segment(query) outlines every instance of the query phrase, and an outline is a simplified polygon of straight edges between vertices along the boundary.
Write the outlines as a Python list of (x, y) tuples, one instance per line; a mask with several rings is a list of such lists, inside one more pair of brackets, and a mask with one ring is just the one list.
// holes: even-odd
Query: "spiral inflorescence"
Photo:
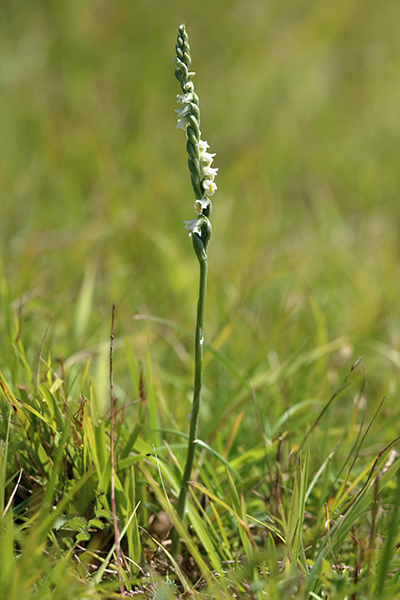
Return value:
[[(209, 197), (213, 195), (217, 188), (214, 180), (218, 169), (211, 167), (215, 154), (208, 153), (209, 144), (201, 139), (199, 98), (195, 92), (192, 79), (195, 73), (190, 71), (191, 63), (189, 40), (184, 23), (179, 27), (176, 45), (175, 75), (181, 86), (182, 94), (178, 95), (178, 102), (183, 106), (176, 110), (178, 117), (177, 127), (186, 130), (187, 140), (188, 164), (193, 188), (196, 200), (194, 208), (196, 213), (199, 217), (208, 217), (211, 212), (211, 201)], [(195, 219), (186, 223), (186, 228), (190, 232), (200, 229), (199, 219)]]

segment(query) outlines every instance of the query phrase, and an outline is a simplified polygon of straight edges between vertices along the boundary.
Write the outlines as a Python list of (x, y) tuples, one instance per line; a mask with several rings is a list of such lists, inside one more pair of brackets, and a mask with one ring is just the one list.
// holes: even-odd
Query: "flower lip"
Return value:
[(195, 93), (193, 92), (188, 92), (184, 94), (178, 94), (177, 96), (178, 100), (178, 103), (187, 104), (185, 103), (193, 102), (195, 99)]
[(213, 181), (214, 181), (214, 179), (217, 174), (218, 168), (211, 168), (208, 166), (202, 168), (202, 172), (205, 178), (210, 180)]
[(207, 141), (200, 140), (199, 143), (199, 147), (201, 152), (204, 151), (204, 152), (210, 147)]
[(212, 154), (207, 152), (200, 152), (200, 161), (202, 165), (202, 166), (209, 167), (210, 167), (214, 159), (215, 153)]
[(176, 128), (180, 128), (186, 131), (188, 124), (186, 117), (183, 117), (179, 119), (177, 124), (176, 127)]
[(178, 117), (182, 117), (188, 115), (186, 114), (190, 114), (190, 106), (186, 105), (178, 109), (175, 109), (176, 114), (177, 112)]
[(213, 180), (205, 179), (202, 182), (202, 186), (208, 196), (212, 196), (215, 192), (217, 190), (217, 186)]
[(202, 222), (200, 218), (196, 218), (188, 221), (184, 221), (186, 231), (187, 230), (190, 236), (193, 232), (201, 235), (201, 222)]
[(209, 202), (208, 198), (197, 199), (194, 205), (194, 209), (197, 215), (202, 215), (203, 210), (206, 208), (209, 203)]

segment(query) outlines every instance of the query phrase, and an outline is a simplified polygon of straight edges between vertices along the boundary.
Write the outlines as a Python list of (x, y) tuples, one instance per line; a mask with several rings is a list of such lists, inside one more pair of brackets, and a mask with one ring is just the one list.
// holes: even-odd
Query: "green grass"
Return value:
[[(285, 2), (256, 0), (187, 2), (38, 0), (34, 3), (5, 0), (0, 7), (0, 468), (0, 595), (8, 600), (110, 598), (119, 596), (110, 501), (109, 349), (112, 305), (115, 300), (114, 391), (116, 402), (116, 497), (127, 590), (142, 592), (142, 597), (172, 598), (193, 590), (198, 598), (345, 599), (393, 599), (400, 595), (398, 551), (399, 485), (397, 449), (400, 352), (399, 204), (398, 200), (400, 55), (398, 2)], [(182, 222), (192, 214), (192, 193), (181, 132), (175, 131), (176, 85), (173, 60), (177, 27), (183, 20), (188, 28), (202, 112), (202, 132), (216, 154), (218, 192), (215, 196), (206, 311), (204, 390), (194, 477), (188, 505), (188, 524), (181, 525), (174, 513), (184, 463), (192, 392), (194, 324), (199, 269)], [(181, 555), (174, 558), (161, 534), (164, 512), (168, 512), (184, 541)]]

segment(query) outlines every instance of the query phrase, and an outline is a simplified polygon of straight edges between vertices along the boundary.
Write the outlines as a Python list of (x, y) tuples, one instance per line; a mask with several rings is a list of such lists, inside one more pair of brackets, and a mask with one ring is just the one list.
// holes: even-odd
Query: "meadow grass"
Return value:
[[(126, 593), (168, 599), (193, 593), (200, 598), (347, 599), (398, 598), (399, 486), (397, 449), (400, 352), (399, 284), (398, 111), (400, 43), (396, 31), (400, 8), (395, 0), (377, 6), (358, 0), (340, 3), (206, 0), (201, 7), (175, 0), (164, 5), (141, 0), (19, 3), (7, 0), (0, 6), (0, 373), (0, 598), (107, 599), (120, 596), (111, 499), (109, 361), (112, 304), (116, 301), (113, 373), (115, 408), (115, 493)], [(182, 137), (175, 130), (176, 83), (172, 61), (177, 25), (184, 20), (188, 27), (202, 111), (202, 130), (218, 157), (218, 193), (214, 203), (204, 354), (204, 382), (197, 451), (184, 521), (175, 512), (185, 461), (192, 389), (195, 306), (198, 286), (198, 266), (182, 224), (193, 201)], [(174, 557), (168, 537), (172, 523), (182, 539), (181, 553)]]

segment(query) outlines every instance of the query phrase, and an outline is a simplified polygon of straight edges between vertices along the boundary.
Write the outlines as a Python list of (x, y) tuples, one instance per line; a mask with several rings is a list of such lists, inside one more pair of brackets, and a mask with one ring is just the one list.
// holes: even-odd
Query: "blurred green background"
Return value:
[[(290, 406), (305, 399), (327, 400), (358, 356), (363, 355), (371, 414), (386, 393), (385, 417), (398, 417), (398, 370), (400, 366), (399, 278), (400, 36), (400, 4), (397, 0), (365, 1), (204, 0), (200, 2), (133, 0), (35, 0), (3, 0), (0, 7), (0, 268), (2, 304), (0, 370), (12, 372), (11, 345), (19, 326), (29, 361), (35, 363), (48, 326), (43, 356), (51, 349), (52, 367), (59, 370), (62, 356), (71, 368), (69, 378), (91, 358), (90, 372), (97, 399), (105, 408), (108, 395), (108, 350), (112, 302), (116, 301), (115, 381), (120, 402), (136, 398), (140, 365), (150, 354), (160, 418), (167, 425), (172, 416), (185, 429), (190, 406), (193, 349), (191, 340), (174, 328), (133, 318), (137, 314), (154, 315), (193, 331), (199, 267), (181, 221), (195, 217), (183, 132), (175, 129), (178, 85), (174, 77), (174, 48), (178, 25), (185, 21), (190, 39), (196, 90), (200, 97), (203, 139), (208, 141), (219, 171), (214, 202), (205, 337), (243, 374), (255, 380), (262, 419), (273, 422)], [(201, 419), (204, 436), (212, 434), (211, 415), (232, 423), (238, 407), (248, 407), (242, 432), (254, 431), (254, 407), (234, 373), (206, 353), (205, 403)], [(362, 388), (362, 383), (348, 390), (341, 406), (344, 413)], [(282, 365), (295, 365), (300, 365), (273, 379)], [(397, 434), (386, 422), (386, 437)], [(332, 353), (323, 349), (330, 342)]]

